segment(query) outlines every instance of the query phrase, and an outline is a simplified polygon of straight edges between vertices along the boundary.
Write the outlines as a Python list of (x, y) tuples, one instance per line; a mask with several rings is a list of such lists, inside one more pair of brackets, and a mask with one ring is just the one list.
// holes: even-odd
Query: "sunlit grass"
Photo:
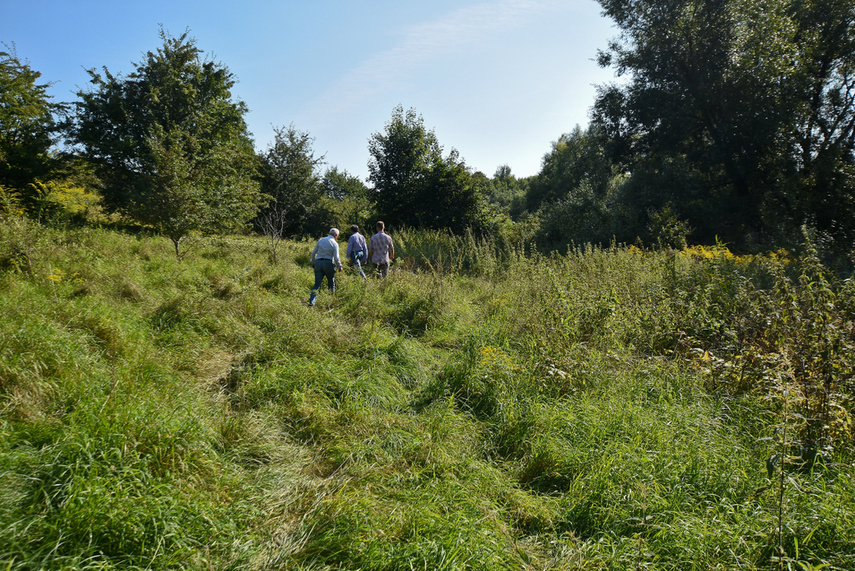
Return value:
[[(313, 280), (306, 242), (283, 242), (274, 266), (264, 240), (247, 237), (195, 239), (179, 262), (166, 239), (91, 228), (52, 230), (18, 218), (5, 218), (0, 230), (0, 569), (677, 569), (852, 568), (855, 563), (855, 508), (853, 504), (851, 338), (840, 324), (852, 319), (852, 286), (830, 283), (816, 267), (775, 256), (740, 259), (716, 247), (669, 254), (627, 248), (583, 249), (546, 259), (476, 237), (412, 232), (395, 236), (399, 263), (386, 281), (341, 274), (335, 295), (323, 290), (315, 307), (305, 305)], [(787, 459), (769, 469), (767, 460), (805, 448), (824, 426), (829, 463), (806, 469)], [(831, 415), (823, 426), (810, 419), (822, 393)]]

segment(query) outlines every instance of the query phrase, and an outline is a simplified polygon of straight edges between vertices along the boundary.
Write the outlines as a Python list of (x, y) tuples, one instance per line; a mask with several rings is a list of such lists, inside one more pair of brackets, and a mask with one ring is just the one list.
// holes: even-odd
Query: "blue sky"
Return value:
[(147, 51), (160, 47), (159, 26), (175, 37), (188, 30), (206, 55), (227, 66), (239, 82), (232, 93), (250, 107), (247, 121), (258, 149), (264, 151), (273, 139), (273, 128), (292, 126), (313, 136), (315, 156), (325, 155), (326, 163), (364, 179), (367, 175), (368, 140), (372, 133), (383, 131), (396, 105), (417, 110), (447, 152), (455, 147), (468, 166), (492, 176), (500, 165), (508, 164), (516, 176), (536, 175), (553, 141), (576, 125), (587, 126), (596, 86), (614, 81), (612, 70), (598, 68), (593, 59), (617, 32), (594, 0), (403, 0), (241, 0), (124, 0), (0, 0), (0, 41), (16, 46), (17, 54), (51, 83), (55, 101), (73, 101), (77, 90), (88, 87), (86, 69), (106, 67), (111, 73), (126, 75)]

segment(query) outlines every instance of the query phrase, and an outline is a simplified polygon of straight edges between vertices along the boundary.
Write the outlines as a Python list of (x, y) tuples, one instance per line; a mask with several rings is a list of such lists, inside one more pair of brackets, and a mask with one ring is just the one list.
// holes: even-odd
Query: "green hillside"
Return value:
[(305, 305), (313, 279), (308, 262), (311, 242), (284, 242), (273, 265), (268, 243), (259, 237), (195, 238), (179, 261), (167, 239), (91, 228), (53, 229), (11, 216), (0, 221), (0, 560), (2, 569), (430, 570), (447, 569), (855, 569), (855, 495), (852, 416), (855, 393), (855, 283), (834, 279), (811, 254), (797, 260), (781, 255), (734, 257), (724, 247), (662, 252), (626, 248), (582, 249), (548, 259), (467, 237), (425, 232), (394, 234), (399, 263), (385, 282), (343, 275), (335, 296), (323, 290), (315, 307)]

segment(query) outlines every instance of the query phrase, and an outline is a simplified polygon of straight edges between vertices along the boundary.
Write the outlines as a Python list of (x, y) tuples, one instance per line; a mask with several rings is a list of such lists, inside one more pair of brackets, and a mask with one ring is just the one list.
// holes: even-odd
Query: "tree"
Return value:
[(180, 242), (192, 231), (219, 232), (240, 230), (256, 215), (262, 197), (255, 179), (256, 159), (244, 118), (247, 106), (232, 99), (233, 76), (224, 65), (202, 59), (202, 52), (186, 33), (175, 39), (161, 30), (162, 46), (156, 51), (147, 53), (142, 63), (134, 64), (134, 71), (125, 78), (112, 75), (105, 67), (103, 75), (89, 69), (93, 89), (79, 92), (76, 113), (69, 127), (69, 140), (82, 147), (84, 156), (94, 163), (104, 183), (103, 195), (106, 207), (129, 216), (143, 224), (152, 226), (171, 239), (178, 257)]
[(15, 192), (29, 202), (31, 185), (48, 174), (54, 164), (48, 152), (53, 143), (53, 136), (56, 127), (54, 114), (61, 110), (61, 105), (52, 102), (47, 92), (49, 85), (37, 83), (41, 74), (19, 59), (14, 49), (6, 46), (9, 51), (0, 51), (0, 186)]
[(594, 109), (594, 122), (608, 133), (611, 156), (644, 183), (633, 186), (648, 189), (646, 207), (658, 212), (672, 204), (681, 217), (686, 215), (700, 238), (711, 242), (717, 236), (737, 244), (749, 244), (759, 239), (793, 234), (792, 230), (807, 221), (851, 246), (853, 207), (849, 192), (855, 144), (855, 69), (855, 1), (844, 0), (599, 0), (606, 14), (616, 21), (622, 33), (599, 58), (602, 66), (614, 65), (619, 75), (631, 75), (625, 85), (601, 87)]
[(392, 119), (387, 123), (385, 133), (373, 133), (369, 140), (369, 181), (373, 184), (379, 216), (400, 225), (431, 228), (445, 228), (458, 233), (476, 224), (480, 197), (479, 190), (455, 149), (446, 157), (442, 157), (442, 149), (433, 131), (425, 128), (423, 119), (412, 108), (405, 113), (400, 104), (393, 112)]
[(332, 167), (326, 171), (321, 182), (323, 190), (322, 208), (331, 224), (340, 228), (346, 228), (353, 224), (357, 224), (366, 227), (375, 221), (373, 195), (359, 177), (354, 176), (345, 171), (339, 171), (337, 167)]
[(540, 173), (531, 181), (526, 198), (527, 208), (534, 213), (543, 204), (555, 202), (566, 197), (584, 184), (597, 197), (603, 197), (612, 175), (612, 166), (606, 157), (601, 138), (597, 136), (593, 127), (584, 131), (577, 125), (572, 132), (561, 135), (557, 141), (553, 142), (551, 151), (544, 156)]
[(470, 173), (457, 151), (453, 149), (446, 158), (441, 158), (433, 164), (427, 174), (421, 200), (418, 205), (421, 209), (419, 221), (419, 226), (437, 229), (446, 229), (456, 234), (463, 234), (468, 228), (479, 228), (479, 216), (484, 185), (479, 185)]
[(321, 183), (324, 190), (324, 194), (329, 198), (342, 199), (349, 198), (360, 201), (369, 201), (369, 190), (359, 177), (351, 175), (347, 170), (339, 171), (337, 167), (332, 167), (326, 171)]
[(499, 209), (513, 220), (519, 220), (526, 210), (526, 199), (529, 189), (529, 185), (533, 177), (519, 179), (512, 174), (511, 169), (508, 165), (503, 165), (497, 168), (493, 178), (487, 181), (485, 197), (488, 203)]
[(317, 232), (317, 213), (323, 193), (318, 171), (319, 167), (324, 163), (324, 156), (315, 157), (312, 147), (314, 140), (308, 133), (297, 130), (292, 123), (288, 128), (275, 128), (275, 139), (261, 159), (262, 189), (272, 199), (261, 212), (266, 216), (271, 209), (281, 211), (285, 224), (285, 235), (313, 234)]
[(288, 210), (281, 205), (276, 200), (273, 203), (268, 205), (256, 220), (256, 225), (269, 242), (271, 250), (271, 260), (275, 265), (278, 261), (277, 257), (278, 245), (285, 238), (287, 227)]

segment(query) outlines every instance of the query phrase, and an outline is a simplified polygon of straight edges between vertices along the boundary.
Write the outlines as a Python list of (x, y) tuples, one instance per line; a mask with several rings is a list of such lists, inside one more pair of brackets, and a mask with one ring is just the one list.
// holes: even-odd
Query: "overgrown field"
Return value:
[(89, 228), (58, 230), (9, 217), (0, 221), (0, 560), (2, 569), (430, 570), (447, 569), (855, 569), (855, 488), (852, 447), (855, 350), (855, 283), (834, 279), (813, 256), (734, 258), (724, 247), (649, 253), (634, 248), (588, 249), (548, 258), (483, 241), (427, 233), (395, 234), (399, 264), (385, 282), (343, 274), (335, 296), (323, 291), (315, 308), (305, 305), (312, 282), (308, 242), (281, 244), (275, 265), (263, 238), (198, 239), (178, 261), (167, 239)]

